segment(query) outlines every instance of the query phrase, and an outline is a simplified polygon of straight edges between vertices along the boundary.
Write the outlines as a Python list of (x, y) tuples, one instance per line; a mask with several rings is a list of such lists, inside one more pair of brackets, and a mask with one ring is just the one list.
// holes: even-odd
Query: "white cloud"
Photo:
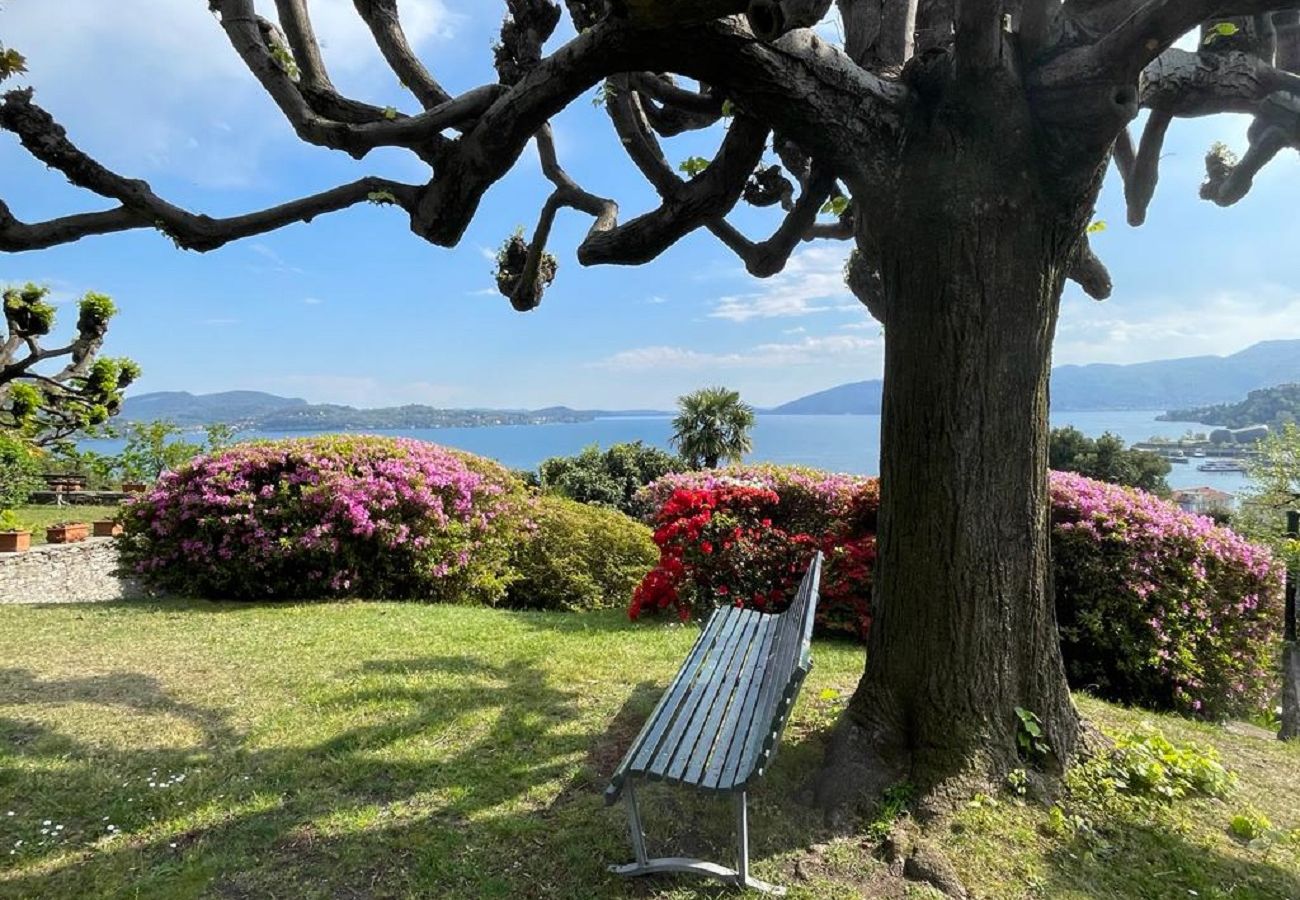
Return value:
[(652, 346), (621, 351), (589, 365), (598, 368), (625, 371), (701, 370), (716, 369), (760, 369), (779, 366), (826, 365), (852, 365), (856, 367), (877, 361), (883, 352), (883, 342), (879, 339), (862, 338), (849, 335), (809, 336), (797, 342), (759, 344), (745, 351), (725, 353), (703, 352), (680, 347)]
[(1065, 305), (1055, 342), (1054, 362), (1058, 364), (1125, 363), (1199, 355), (1220, 355), (1235, 352), (1261, 340), (1300, 338), (1300, 292), (1296, 288), (1264, 284), (1248, 292), (1222, 291), (1205, 297), (1141, 298), (1130, 302), (1110, 301), (1103, 303), (1079, 301)]
[[(136, 176), (175, 175), (208, 187), (242, 187), (256, 180), (263, 153), (275, 142), (295, 143), (297, 138), (231, 47), (216, 18), (201, 0), (21, 0), (4, 6), (3, 19), (5, 42), (26, 54), (30, 72), (22, 81), (37, 88), (37, 101), (68, 127), (74, 142), (109, 166)], [(345, 91), (391, 90), (394, 80), (350, 0), (311, 0), (312, 19), (332, 75)], [(402, 7), (403, 21), (415, 47), (446, 39), (455, 21), (440, 0), (406, 0)]]
[(306, 305), (320, 305), (326, 302), (322, 299), (317, 297), (306, 297), (301, 301)]
[(801, 250), (794, 254), (781, 273), (757, 284), (757, 290), (751, 293), (722, 297), (709, 316), (739, 322), (763, 318), (798, 317), (834, 310), (861, 308), (844, 283), (843, 267), (849, 251), (846, 247), (818, 246)]

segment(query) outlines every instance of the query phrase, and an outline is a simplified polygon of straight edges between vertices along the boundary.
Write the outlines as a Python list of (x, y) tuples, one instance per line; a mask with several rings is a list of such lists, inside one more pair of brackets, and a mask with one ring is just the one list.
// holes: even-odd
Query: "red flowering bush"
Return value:
[[(1071, 685), (1113, 700), (1216, 719), (1265, 708), (1277, 689), (1273, 659), (1280, 636), (1281, 567), (1267, 552), (1205, 518), (1189, 515), (1151, 495), (1106, 484), (1069, 473), (1052, 473), (1052, 539), (1057, 610), (1064, 659)], [(820, 474), (809, 470), (760, 467), (669, 475), (644, 489), (640, 498), (650, 509), (661, 560), (637, 587), (629, 615), (663, 611), (701, 619), (722, 603), (777, 612), (787, 604), (813, 551), (826, 553), (817, 621), (821, 630), (865, 637), (870, 624), (870, 597), (879, 497), (876, 480)]]
[(661, 560), (636, 589), (629, 613), (633, 620), (645, 612), (671, 611), (684, 620), (703, 617), (719, 605), (728, 604), (768, 611), (780, 611), (789, 603), (812, 554), (820, 548), (826, 555), (817, 620), (820, 629), (864, 637), (869, 623), (870, 574), (875, 558), (874, 528), (878, 494), (874, 480), (771, 467), (670, 475), (646, 488), (642, 500), (658, 510), (651, 516)]

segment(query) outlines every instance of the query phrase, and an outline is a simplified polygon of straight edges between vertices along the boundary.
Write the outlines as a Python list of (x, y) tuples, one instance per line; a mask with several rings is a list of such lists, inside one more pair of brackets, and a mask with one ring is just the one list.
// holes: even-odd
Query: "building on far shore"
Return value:
[(1172, 499), (1183, 511), (1203, 515), (1211, 515), (1216, 512), (1231, 512), (1236, 506), (1236, 497), (1232, 494), (1207, 486), (1176, 490), (1172, 493)]

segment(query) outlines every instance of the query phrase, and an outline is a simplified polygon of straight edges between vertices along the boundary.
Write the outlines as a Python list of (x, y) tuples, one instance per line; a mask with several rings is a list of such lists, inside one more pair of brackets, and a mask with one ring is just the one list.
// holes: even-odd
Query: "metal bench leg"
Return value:
[(786, 894), (785, 888), (750, 877), (748, 873), (748, 838), (746, 792), (737, 793), (735, 800), (738, 849), (738, 868), (734, 870), (714, 863), (691, 858), (673, 857), (648, 859), (639, 809), (630, 778), (625, 787), (627, 793), (629, 828), (636, 862), (623, 865), (611, 865), (608, 870), (624, 877), (634, 877), (655, 874), (680, 872), (710, 877), (741, 887), (777, 896)]

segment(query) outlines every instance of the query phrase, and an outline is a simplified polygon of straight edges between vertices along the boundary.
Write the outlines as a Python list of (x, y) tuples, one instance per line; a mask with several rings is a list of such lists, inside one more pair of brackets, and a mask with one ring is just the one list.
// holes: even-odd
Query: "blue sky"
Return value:
[[(43, 281), (66, 303), (89, 289), (111, 293), (123, 310), (110, 335), (109, 350), (136, 358), (146, 370), (138, 390), (259, 390), (355, 405), (666, 407), (682, 392), (711, 383), (726, 383), (760, 406), (849, 381), (880, 376), (882, 332), (843, 288), (840, 276), (847, 243), (803, 244), (784, 274), (762, 281), (747, 276), (738, 260), (706, 233), (689, 237), (648, 266), (582, 268), (572, 253), (591, 221), (580, 213), (562, 213), (550, 243), (561, 270), (540, 309), (521, 316), (492, 288), (492, 250), (520, 224), (530, 232), (548, 190), (531, 151), (490, 194), (458, 249), (435, 248), (412, 236), (400, 211), (362, 207), (201, 255), (177, 251), (164, 236), (139, 233), (96, 238), (48, 251), (0, 256), (0, 282)], [(231, 50), (204, 0), (8, 0), (0, 14), (0, 40), (26, 53), (37, 97), (82, 147), (121, 173), (146, 179), (168, 200), (215, 216), (248, 211), (372, 173), (420, 182), (426, 170), (405, 153), (382, 151), (362, 161), (301, 144)], [(1300, 337), (1300, 162), (1290, 150), (1264, 171), (1249, 197), (1227, 211), (1197, 199), (1204, 151), (1214, 139), (1245, 149), (1245, 117), (1176, 121), (1165, 147), (1160, 186), (1145, 227), (1126, 227), (1118, 178), (1109, 177), (1096, 215), (1110, 224), (1093, 242), (1116, 278), (1115, 297), (1100, 305), (1068, 287), (1056, 344), (1056, 363), (1126, 362), (1205, 353), (1228, 354), (1262, 339)], [(442, 83), (455, 92), (493, 79), (489, 48), (505, 4), (468, 0), (404, 0), (401, 9), (413, 42)], [(600, 109), (581, 100), (554, 122), (561, 161), (589, 190), (618, 199), (625, 219), (654, 205), (654, 197), (626, 161)], [(415, 107), (380, 59), (349, 0), (311, 0), (335, 84), (356, 97), (410, 111)], [(0, 195), (29, 221), (104, 205), (31, 160), (9, 134), (0, 134)], [(667, 142), (670, 159), (709, 154), (722, 132), (716, 130)], [(753, 236), (764, 238), (775, 222), (768, 212), (743, 210), (733, 218)]]

